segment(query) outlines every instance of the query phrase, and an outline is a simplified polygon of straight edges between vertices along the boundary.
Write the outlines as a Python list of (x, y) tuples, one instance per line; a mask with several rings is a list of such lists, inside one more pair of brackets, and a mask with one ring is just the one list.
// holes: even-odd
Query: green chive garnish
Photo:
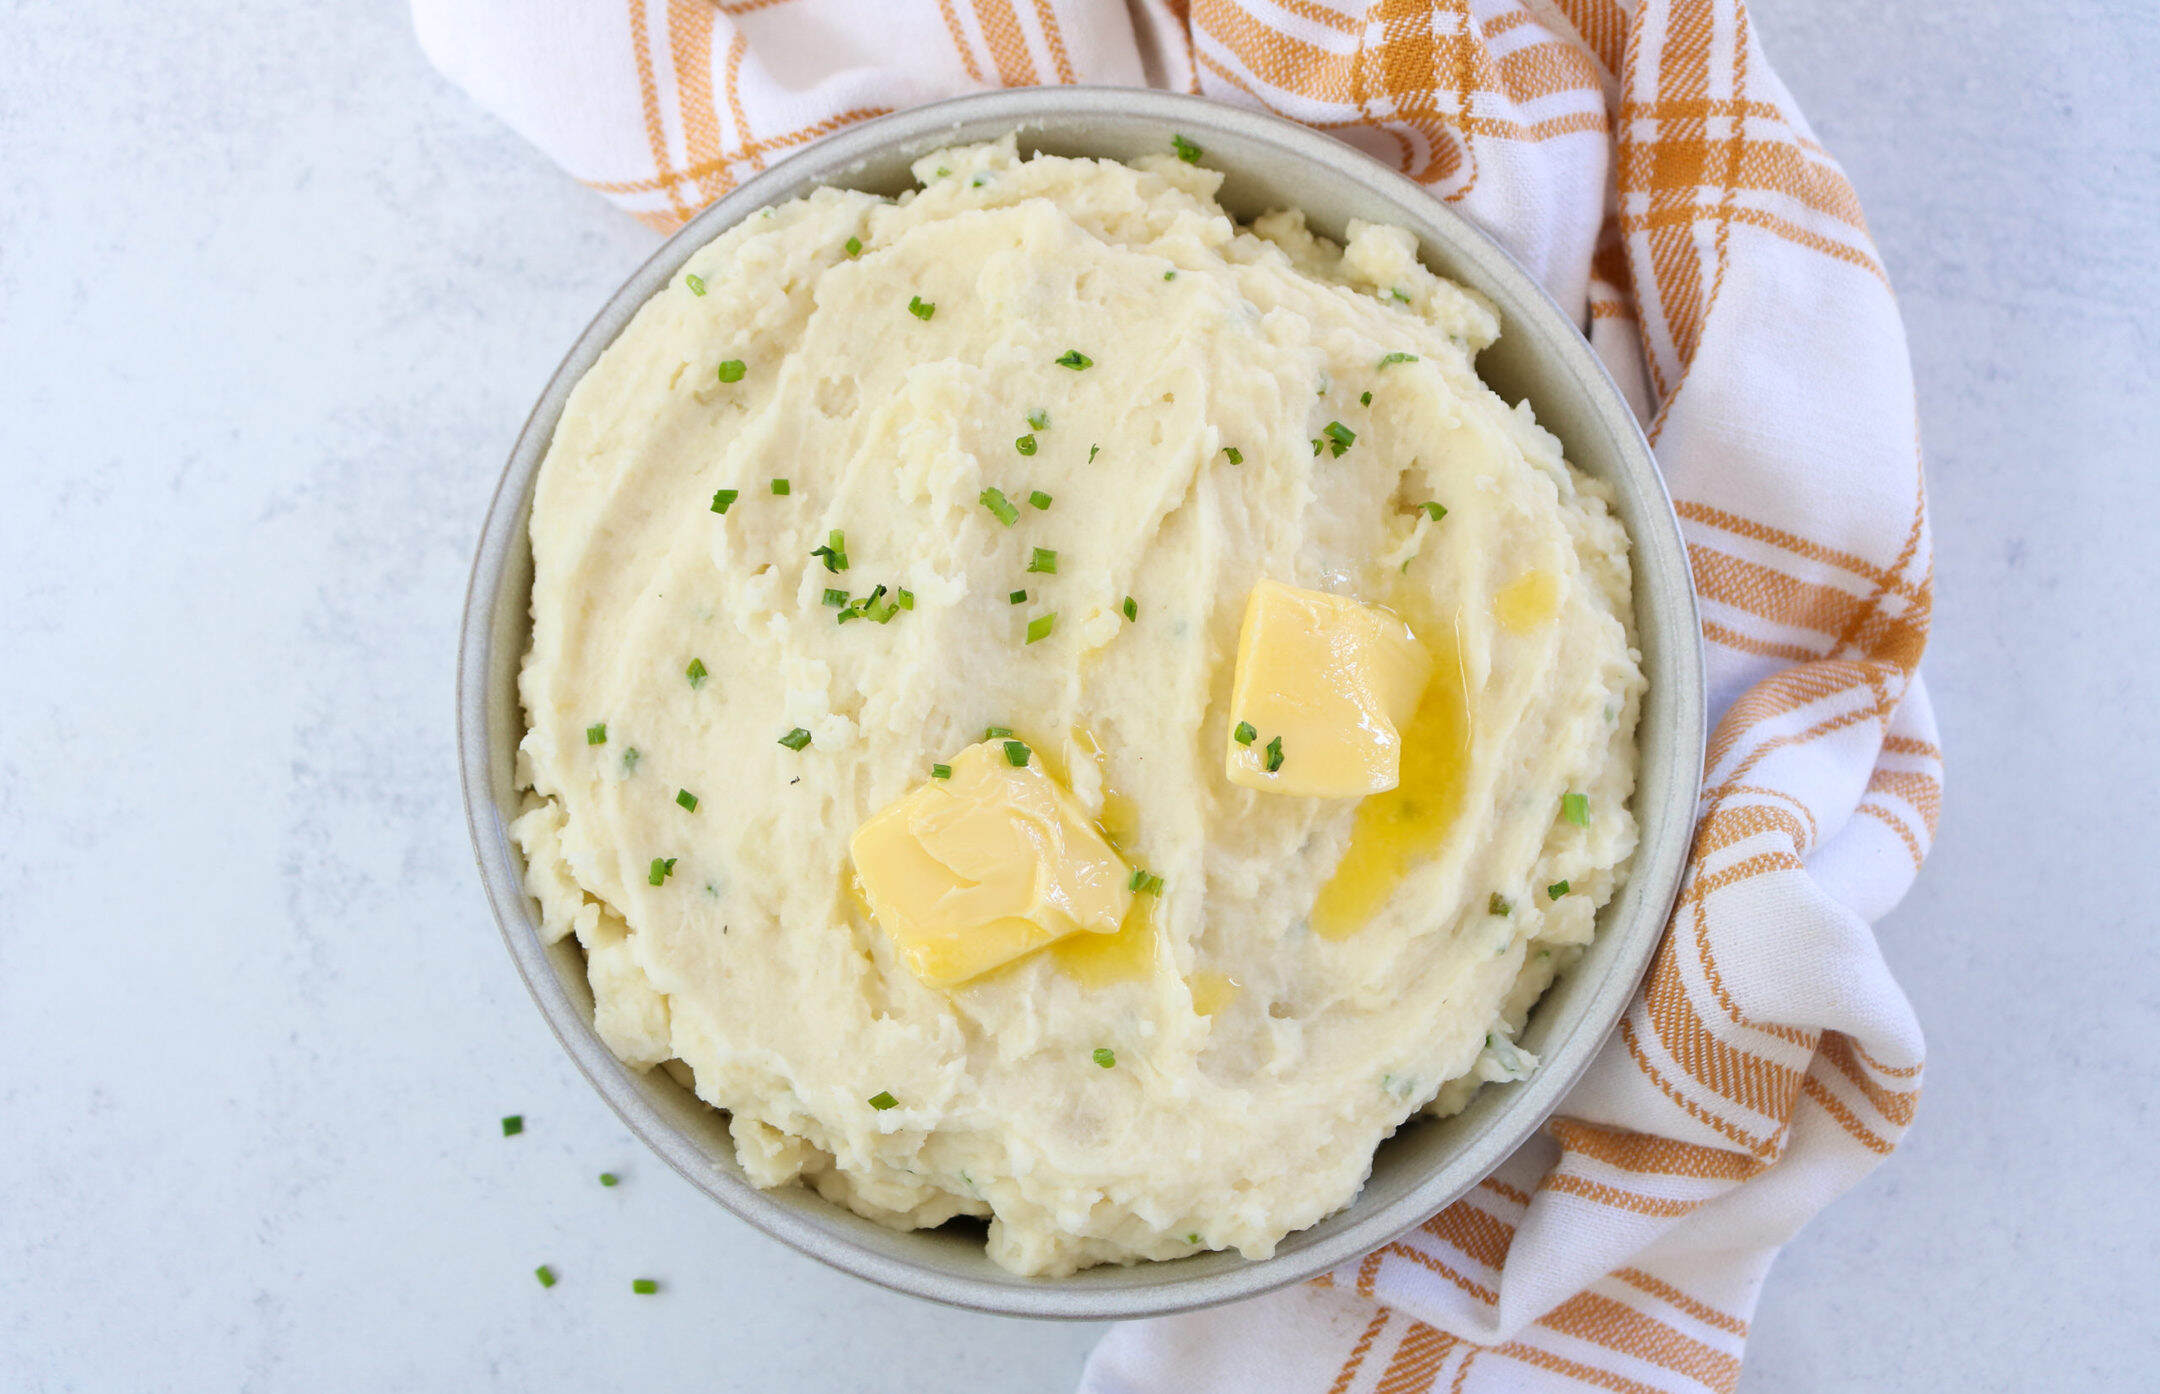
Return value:
[(882, 1091), (866, 1100), (872, 1108), (881, 1111), (888, 1110), (896, 1107), (898, 1102), (894, 1095), (888, 1091)]
[(1563, 796), (1562, 806), (1563, 817), (1569, 822), (1579, 826), (1587, 826), (1588, 818), (1588, 800), (1586, 795), (1579, 793), (1568, 793)]
[(1266, 771), (1272, 773), (1279, 770), (1284, 760), (1281, 736), (1276, 736), (1266, 746), (1264, 767)]
[(1243, 464), (1244, 457), (1238, 447), (1225, 447), (1225, 454), (1230, 464), (1234, 466)]
[(619, 1177), (613, 1172), (601, 1172), (598, 1177), (599, 1183), (604, 1187), (616, 1187), (619, 1183)]
[(637, 748), (632, 747), (625, 750), (622, 759), (623, 768), (626, 774), (634, 774), (641, 758), (641, 753)]
[(1381, 368), (1395, 364), (1419, 361), (1418, 356), (1410, 353), (1397, 351), (1386, 354), (1379, 362), (1377, 366)]
[(1249, 746), (1257, 739), (1257, 729), (1248, 722), (1240, 721), (1234, 729), (1233, 738), (1239, 745)]
[(1324, 433), (1332, 443), (1333, 453), (1338, 457), (1356, 441), (1356, 433), (1338, 421), (1331, 421), (1324, 429)]
[(1008, 598), (1009, 604), (1016, 605), (1024, 603), (1027, 598), (1027, 592), (1023, 589), (1009, 592)]
[(522, 1115), (512, 1115), (501, 1118), (501, 1131), (503, 1136), (507, 1137), (521, 1134), (525, 1125)]
[(699, 688), (708, 676), (708, 671), (700, 659), (694, 657), (685, 670), (685, 676), (693, 689)]
[(1369, 390), (1361, 393), (1360, 402), (1361, 406), (1371, 406), (1372, 394)]
[(837, 608), (843, 607), (847, 605), (849, 598), (847, 591), (827, 587), (823, 592), (822, 598), (825, 605)]
[(1116, 1063), (1116, 1057), (1114, 1051), (1107, 1047), (1097, 1047), (1092, 1052), (1091, 1058), (1095, 1064), (1106, 1069), (1114, 1067)]
[(550, 1265), (542, 1264), (535, 1268), (534, 1275), (543, 1288), (552, 1288), (558, 1281), (557, 1275)]
[(1053, 502), (1052, 496), (1046, 492), (1038, 489), (1031, 492), (1028, 497), (1029, 503), (1038, 510), (1047, 510)]
[(898, 589), (895, 593), (895, 600), (899, 609), (911, 612), (914, 607), (914, 597), (911, 591), (903, 587)]
[(785, 478), (773, 478), (770, 483), (770, 490), (773, 495), (780, 496), (788, 496), (791, 491), (790, 481)]
[(845, 548), (844, 533), (841, 529), (830, 530), (826, 545), (812, 550), (810, 555), (821, 559), (828, 572), (837, 573), (847, 570), (849, 565)]
[(1007, 500), (1001, 491), (993, 486), (982, 491), (978, 498), (979, 503), (990, 511), (1005, 526), (1012, 526), (1019, 517), (1018, 509)]
[(1030, 621), (1026, 629), (1026, 643), (1031, 644), (1045, 638), (1052, 632), (1056, 616), (1054, 612)]
[(851, 258), (858, 257), (864, 246), (858, 237), (850, 236), (846, 241), (844, 245), (847, 255)]
[(911, 298), (908, 308), (909, 312), (919, 319), (925, 321), (930, 320), (935, 312), (936, 306), (932, 303), (923, 301), (919, 295)]
[(698, 804), (698, 797), (686, 789), (679, 789), (675, 802), (687, 811), (695, 811)]
[(1312, 453), (1316, 458), (1320, 454), (1325, 447), (1326, 442), (1317, 437), (1311, 439)]
[(720, 514), (725, 515), (732, 504), (739, 496), (739, 491), (734, 489), (722, 489), (715, 492), (711, 505), (711, 511)]
[(598, 745), (605, 744), (607, 737), (607, 725), (603, 722), (594, 724), (586, 728), (586, 738), (589, 745)]
[(1127, 596), (1124, 600), (1121, 607), (1122, 612), (1128, 621), (1136, 621), (1138, 609), (1136, 602), (1133, 597)]
[(1433, 521), (1438, 521), (1446, 516), (1448, 510), (1436, 501), (1427, 501), (1418, 505)]
[(654, 858), (650, 863), (647, 882), (652, 886), (661, 886), (672, 873), (676, 863), (677, 858)]
[(1177, 275), (1177, 271), (1173, 269), (1164, 271), (1163, 278), (1167, 282), (1175, 279)]
[(1000, 738), (1012, 737), (1015, 733), (1012, 729), (1000, 726), (990, 726), (985, 728), (983, 739), (988, 740)]
[(1039, 408), (1028, 413), (1026, 419), (1029, 426), (1036, 431), (1047, 430), (1050, 424), (1047, 409)]
[(1556, 900), (1568, 894), (1570, 890), (1570, 884), (1566, 879), (1550, 884), (1547, 888), (1548, 899)]
[(1488, 912), (1495, 916), (1507, 916), (1511, 914), (1512, 908), (1512, 902), (1495, 892), (1490, 895), (1488, 903)]
[(1030, 573), (1057, 574), (1057, 552), (1051, 549), (1036, 547), (1032, 548), (1030, 563), (1026, 569)]
[(812, 739), (811, 733), (804, 728), (796, 727), (779, 739), (778, 743), (792, 750), (799, 752), (809, 745)]
[(1172, 146), (1177, 156), (1181, 161), (1190, 164), (1197, 163), (1203, 154), (1202, 149), (1179, 133), (1173, 136)]
[(1015, 442), (1015, 446), (1018, 453), (1024, 456), (1031, 456), (1035, 454), (1038, 448), (1036, 439), (1031, 433), (1017, 438)]
[(1088, 462), (1092, 463), (1100, 449), (1099, 445), (1091, 445), (1089, 451)]
[(746, 364), (741, 360), (725, 360), (718, 365), (717, 372), (718, 380), (723, 383), (734, 383), (739, 381), (746, 375)]
[(1053, 361), (1058, 365), (1067, 367), (1076, 371), (1083, 370), (1093, 366), (1093, 359), (1076, 349), (1070, 349)]
[(951, 767), (946, 764), (938, 763), (931, 766), (931, 776), (936, 779), (950, 779), (952, 772)]
[(1005, 740), (1002, 744), (1003, 751), (1008, 764), (1014, 767), (1025, 767), (1028, 763), (1031, 751), (1024, 742), (1017, 740)]
[(1391, 297), (1403, 303), (1411, 303), (1411, 296), (1399, 287), (1391, 289), (1389, 293)]
[(634, 1279), (631, 1286), (634, 1293), (640, 1295), (651, 1295), (657, 1293), (660, 1288), (656, 1280), (641, 1278)]
[(696, 296), (703, 296), (706, 292), (706, 284), (701, 276), (693, 273), (685, 275), (685, 283), (689, 290)]
[(1128, 889), (1134, 893), (1145, 894), (1159, 894), (1163, 884), (1162, 878), (1147, 871), (1143, 868), (1135, 868), (1128, 882)]

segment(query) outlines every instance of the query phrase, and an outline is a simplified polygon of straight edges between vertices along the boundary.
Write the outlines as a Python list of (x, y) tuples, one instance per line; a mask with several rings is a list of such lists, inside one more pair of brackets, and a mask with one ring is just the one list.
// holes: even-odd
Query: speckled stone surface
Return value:
[[(452, 768), (454, 624), (479, 514), (516, 429), (558, 355), (654, 237), (559, 174), (425, 67), (398, 7), (129, 7), (107, 1), (0, 13), (0, 990), (0, 1387), (11, 1389), (1056, 1389), (1068, 1386), (1095, 1331), (952, 1313), (829, 1273), (740, 1225), (648, 1159), (571, 1070), (517, 984), (474, 882)], [(1949, 806), (1934, 863), (1882, 934), (1932, 1036), (1928, 1095), (1906, 1148), (1794, 1243), (1772, 1276), (1741, 1387), (1752, 1394), (1848, 1388), (2134, 1388), (2160, 1363), (2153, 1085), (2160, 1054), (2149, 846), (2160, 819), (2156, 528), (2142, 499), (2160, 430), (2158, 31), (2146, 5), (2078, 0), (2045, 21), (2008, 0), (1942, 7), (1761, 0), (1754, 11), (1774, 62), (1858, 184), (1906, 307), (1918, 370), (1940, 555), (1937, 640), (1928, 660), (1951, 760)]]

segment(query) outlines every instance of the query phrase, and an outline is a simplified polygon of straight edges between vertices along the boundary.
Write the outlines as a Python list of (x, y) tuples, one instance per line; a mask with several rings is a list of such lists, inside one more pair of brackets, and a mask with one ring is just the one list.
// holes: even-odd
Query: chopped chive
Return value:
[(1091, 445), (1089, 451), (1088, 458), (1088, 462), (1092, 463), (1100, 449), (1100, 445)]
[(1027, 422), (1031, 429), (1038, 431), (1047, 430), (1050, 423), (1049, 415), (1046, 409), (1038, 408), (1028, 413), (1026, 417)]
[(866, 1100), (872, 1108), (881, 1111), (888, 1110), (896, 1107), (898, 1102), (894, 1095), (888, 1091), (882, 1091)]
[(606, 743), (607, 737), (607, 728), (605, 722), (593, 724), (586, 729), (586, 738), (589, 745), (601, 745)]
[(598, 1177), (599, 1183), (604, 1187), (616, 1187), (619, 1183), (619, 1177), (613, 1172), (601, 1172)]
[(1196, 1246), (1200, 1244), (1200, 1235), (1196, 1232), (1190, 1232), (1183, 1239), (1187, 1244)]
[(1434, 521), (1439, 521), (1447, 515), (1448, 509), (1436, 501), (1426, 501), (1417, 506), (1423, 511)]
[(1002, 743), (1003, 752), (1008, 764), (1014, 767), (1026, 767), (1031, 753), (1028, 746), (1022, 741), (1009, 739)]
[(1116, 1057), (1114, 1051), (1107, 1047), (1097, 1047), (1092, 1051), (1091, 1058), (1096, 1065), (1106, 1069), (1114, 1067), (1116, 1063)]
[(1124, 600), (1121, 607), (1122, 612), (1128, 621), (1136, 621), (1138, 610), (1137, 603), (1133, 597), (1127, 596)]
[(711, 512), (724, 515), (739, 496), (739, 491), (734, 489), (722, 489), (715, 492), (711, 504)]
[(1370, 406), (1372, 401), (1372, 393), (1368, 390), (1361, 393), (1360, 402), (1362, 406)]
[(1418, 356), (1407, 352), (1396, 351), (1388, 353), (1381, 358), (1377, 366), (1382, 368), (1395, 364), (1419, 361)]
[(850, 598), (846, 591), (827, 587), (823, 592), (822, 600), (825, 605), (837, 608), (846, 606)]
[(675, 801), (687, 811), (695, 811), (698, 805), (698, 797), (686, 789), (679, 789)]
[(1175, 279), (1178, 272), (1174, 269), (1164, 271), (1162, 279), (1166, 281), (1170, 281)]
[(1135, 868), (1128, 881), (1128, 889), (1134, 893), (1145, 894), (1159, 894), (1163, 885), (1162, 878), (1142, 868)]
[(880, 584), (861, 603), (864, 615), (875, 623), (882, 625), (890, 622), (897, 614), (901, 608), (897, 601), (886, 597), (886, 587)]
[(1320, 454), (1325, 447), (1325, 442), (1320, 438), (1316, 437), (1311, 440), (1312, 450), (1312, 454), (1316, 457)]
[(792, 750), (799, 752), (812, 743), (812, 734), (802, 727), (795, 727), (779, 739), (778, 743)]
[(1335, 452), (1338, 456), (1356, 441), (1356, 433), (1338, 421), (1331, 421), (1324, 429), (1324, 433), (1334, 444)]
[(931, 768), (931, 777), (937, 779), (950, 779), (952, 772), (950, 765), (936, 762)]
[(693, 689), (700, 688), (709, 674), (701, 659), (694, 657), (685, 669), (685, 676)]
[(656, 1280), (641, 1278), (633, 1280), (631, 1285), (634, 1293), (640, 1295), (651, 1295), (658, 1292), (659, 1286)]
[(1016, 438), (1015, 447), (1018, 453), (1024, 456), (1032, 456), (1037, 452), (1038, 444), (1033, 434), (1027, 434)]
[(1570, 884), (1566, 879), (1550, 884), (1547, 888), (1548, 899), (1556, 900), (1568, 894), (1570, 890)]
[(1410, 303), (1412, 298), (1407, 292), (1398, 287), (1391, 289), (1389, 293), (1391, 297), (1403, 303)]
[(1012, 729), (1000, 726), (990, 726), (985, 728), (983, 739), (988, 740), (1000, 738), (1012, 737), (1015, 733)]
[(550, 1265), (542, 1264), (534, 1268), (534, 1274), (537, 1280), (543, 1288), (552, 1288), (558, 1281), (557, 1275)]
[(914, 607), (914, 597), (911, 591), (903, 587), (896, 590), (895, 595), (895, 602), (900, 610), (911, 611)]
[(1233, 738), (1239, 745), (1250, 746), (1257, 738), (1257, 729), (1248, 722), (1240, 721), (1233, 730)]
[(858, 257), (863, 249), (863, 245), (858, 237), (850, 236), (844, 244), (846, 254), (851, 258)]
[(770, 490), (773, 495), (780, 496), (788, 496), (792, 490), (788, 479), (775, 477), (770, 482)]
[(1265, 748), (1266, 756), (1264, 766), (1268, 773), (1277, 772), (1282, 766), (1284, 758), (1282, 739), (1279, 735), (1271, 739)]
[(1189, 164), (1197, 163), (1203, 154), (1202, 149), (1182, 135), (1178, 134), (1173, 136), (1172, 146), (1178, 158), (1182, 161)]
[(706, 294), (707, 287), (702, 277), (694, 273), (684, 275), (685, 284), (694, 296), (702, 296)]
[(1038, 510), (1047, 510), (1053, 502), (1052, 496), (1046, 492), (1038, 489), (1030, 492), (1028, 500), (1031, 505)]
[(1067, 367), (1076, 371), (1084, 370), (1092, 366), (1094, 360), (1076, 349), (1070, 349), (1053, 361), (1058, 365)]
[(649, 867), (648, 884), (656, 887), (662, 885), (673, 872), (677, 858), (654, 858)]
[(1005, 526), (1012, 526), (1019, 517), (1018, 509), (1007, 500), (1002, 491), (994, 487), (983, 489), (977, 501), (990, 511)]
[(501, 1132), (504, 1137), (514, 1136), (522, 1133), (524, 1126), (523, 1115), (508, 1115), (501, 1119)]
[(637, 768), (642, 754), (635, 746), (625, 749), (622, 759), (623, 768), (626, 774), (633, 774)]
[(1026, 628), (1026, 643), (1031, 644), (1045, 638), (1052, 632), (1056, 616), (1054, 612), (1030, 621)]
[(1018, 605), (1024, 603), (1027, 598), (1027, 592), (1023, 589), (1013, 590), (1008, 595), (1009, 604)]
[(829, 531), (827, 543), (811, 551), (810, 555), (821, 559), (828, 572), (837, 573), (848, 569), (849, 563), (845, 549), (844, 532), (838, 529)]
[(1225, 447), (1225, 454), (1230, 464), (1234, 466), (1243, 464), (1244, 459), (1241, 450), (1235, 446)]
[(1588, 818), (1588, 800), (1586, 795), (1579, 793), (1568, 793), (1563, 796), (1562, 805), (1563, 817), (1569, 822), (1579, 826), (1587, 826)]
[(1490, 896), (1488, 902), (1488, 913), (1495, 916), (1507, 916), (1511, 914), (1513, 906), (1511, 901), (1494, 891)]
[(1058, 569), (1058, 553), (1054, 550), (1035, 546), (1031, 551), (1031, 559), (1026, 569), (1029, 573), (1056, 574)]
[(909, 312), (919, 319), (925, 321), (931, 320), (936, 308), (935, 304), (923, 301), (918, 295), (911, 298), (908, 308)]
[(746, 373), (746, 365), (743, 360), (724, 360), (718, 365), (717, 372), (718, 380), (723, 383), (734, 383), (742, 380)]

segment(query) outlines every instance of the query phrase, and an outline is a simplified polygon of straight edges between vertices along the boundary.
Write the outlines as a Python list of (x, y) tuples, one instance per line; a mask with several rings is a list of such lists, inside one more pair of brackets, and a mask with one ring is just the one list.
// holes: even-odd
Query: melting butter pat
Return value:
[(1004, 740), (987, 740), (953, 757), (950, 778), (929, 780), (866, 821), (855, 834), (850, 848), (865, 900), (874, 919), (918, 979), (936, 988), (955, 986), (1077, 932), (1116, 933), (1131, 906), (1130, 869), (1092, 824), (1076, 800), (1031, 757), (1024, 766), (1011, 763)]
[[(1387, 609), (1262, 579), (1250, 593), (1238, 644), (1226, 748), (1226, 777), (1235, 784), (1287, 794), (1322, 797), (1357, 797), (1393, 789), (1399, 781), (1402, 727), (1414, 713), (1432, 666), (1430, 657), (1406, 623)], [(1280, 765), (1270, 773), (1270, 742), (1280, 739)]]

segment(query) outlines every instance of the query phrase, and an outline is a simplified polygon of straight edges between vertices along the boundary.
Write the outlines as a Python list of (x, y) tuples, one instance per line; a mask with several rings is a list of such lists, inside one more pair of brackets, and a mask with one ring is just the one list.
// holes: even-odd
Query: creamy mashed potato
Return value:
[[(1212, 200), (1219, 176), (1166, 154), (1134, 163), (1016, 157), (1011, 141), (942, 152), (916, 166), (923, 189), (896, 200), (828, 189), (746, 220), (698, 252), (581, 380), (556, 430), (530, 519), (536, 567), (520, 773), (533, 791), (516, 828), (548, 934), (583, 944), (605, 1042), (632, 1067), (666, 1066), (729, 1117), (742, 1165), (762, 1187), (797, 1182), (896, 1228), (986, 1216), (992, 1257), (1022, 1274), (1231, 1248), (1256, 1258), (1354, 1198), (1378, 1143), (1415, 1112), (1456, 1110), (1482, 1082), (1521, 1079), (1536, 1063), (1511, 1037), (1552, 977), (1586, 941), (1633, 848), (1634, 725), (1643, 684), (1632, 644), (1628, 543), (1600, 485), (1568, 467), (1555, 440), (1477, 379), (1472, 358), (1499, 330), (1485, 301), (1422, 268), (1404, 231), (1356, 224), (1337, 247), (1285, 211), (1239, 226)], [(856, 831), (997, 727), (1014, 731), (1149, 886), (1116, 933), (1081, 933), (953, 987), (919, 980), (865, 906), (849, 850)], [(1401, 736), (1400, 787), (1362, 797), (1300, 797), (1231, 781), (1233, 671), (1248, 597), (1263, 579), (1383, 606), (1411, 628), (1433, 674)]]

